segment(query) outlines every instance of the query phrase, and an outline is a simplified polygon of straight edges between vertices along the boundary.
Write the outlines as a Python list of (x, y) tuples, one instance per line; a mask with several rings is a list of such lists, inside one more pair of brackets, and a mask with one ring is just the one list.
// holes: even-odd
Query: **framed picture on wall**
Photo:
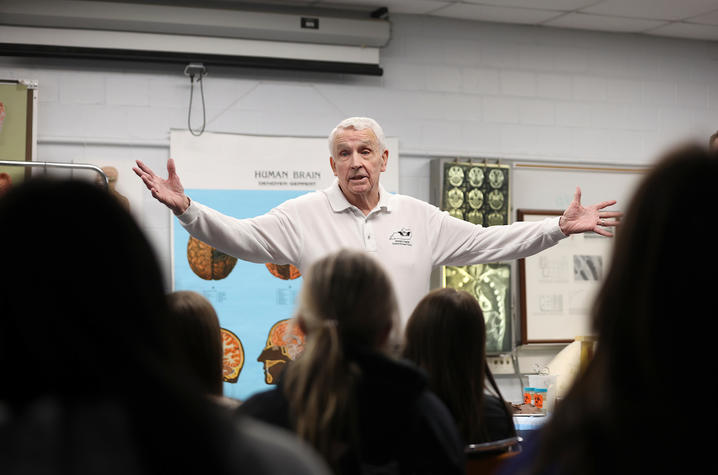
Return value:
[(8, 80), (0, 79), (0, 162), (14, 162), (18, 164), (0, 165), (0, 191), (24, 180), (30, 177), (30, 166), (20, 166), (21, 163), (34, 160), (36, 152), (36, 130), (37, 92), (36, 81)]
[[(485, 160), (464, 162), (451, 159), (435, 159), (432, 164), (432, 202), (452, 216), (484, 227), (510, 224), (510, 167), (497, 163), (489, 163)], [(477, 299), (484, 315), (486, 326), (486, 354), (496, 355), (512, 352), (514, 340), (513, 340), (511, 312), (511, 264), (498, 262), (494, 263), (462, 266), (442, 266), (440, 287), (448, 287), (466, 291)]]
[[(519, 260), (519, 270), (521, 329), (521, 344), (572, 342), (576, 337), (592, 335), (590, 315), (595, 297), (606, 275), (613, 239), (594, 233), (573, 234), (556, 245), (533, 256)], [(517, 214), (518, 221), (538, 221), (551, 217), (560, 216), (563, 211), (518, 209)]]

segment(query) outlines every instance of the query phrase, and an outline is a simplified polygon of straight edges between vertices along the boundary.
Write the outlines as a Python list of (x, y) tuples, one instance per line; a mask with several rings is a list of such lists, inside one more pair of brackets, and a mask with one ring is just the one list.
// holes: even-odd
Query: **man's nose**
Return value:
[(363, 165), (363, 160), (361, 154), (358, 152), (353, 152), (350, 159), (350, 164), (352, 168), (358, 168)]

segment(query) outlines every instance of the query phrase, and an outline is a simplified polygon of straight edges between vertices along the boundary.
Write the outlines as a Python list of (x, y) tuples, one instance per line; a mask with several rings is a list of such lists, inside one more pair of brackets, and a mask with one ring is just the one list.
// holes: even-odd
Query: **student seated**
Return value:
[(305, 333), (305, 348), (301, 356), (288, 364), (282, 375), (277, 388), (252, 396), (240, 406), (239, 411), (292, 430), (316, 448), (326, 459), (335, 473), (344, 475), (371, 473), (394, 474), (464, 474), (463, 446), (451, 416), (439, 399), (428, 390), (425, 376), (412, 365), (394, 359), (388, 353), (392, 331), (397, 325), (397, 306), (390, 280), (378, 262), (362, 251), (341, 250), (317, 261), (305, 276), (296, 315), (296, 323)]
[(223, 348), (221, 331), (218, 317), (214, 308), (210, 301), (198, 292), (185, 290), (172, 292), (168, 296), (168, 301), (172, 317), (171, 321), (172, 337), (182, 348), (181, 362), (187, 377), (196, 378), (202, 389), (214, 401), (231, 409), (239, 405), (239, 401), (224, 396), (223, 385)]
[(592, 325), (598, 337), (597, 348), (586, 369), (579, 374), (564, 399), (557, 404), (552, 416), (504, 473), (551, 474), (664, 473), (674, 467), (681, 473), (709, 473), (716, 460), (711, 449), (715, 436), (702, 437), (711, 430), (712, 363), (715, 355), (711, 340), (716, 333), (714, 296), (718, 258), (716, 232), (709, 227), (714, 214), (718, 160), (701, 146), (686, 145), (670, 151), (644, 176), (634, 194), (617, 233), (609, 269), (592, 308)]
[(179, 473), (214, 474), (257, 473), (266, 474), (327, 473), (324, 463), (309, 449), (273, 428), (248, 421), (235, 422), (211, 403), (195, 378), (187, 377), (180, 365), (183, 348), (171, 338), (170, 316), (160, 268), (150, 245), (129, 213), (105, 190), (93, 184), (81, 182), (31, 180), (14, 187), (0, 199), (0, 248), (3, 254), (0, 276), (0, 365), (2, 372), (0, 391), (0, 471), (4, 474), (36, 473), (59, 474), (156, 474)]
[[(497, 386), (486, 361), (485, 348), (486, 337), (485, 320), (478, 302), (470, 293), (449, 288), (433, 290), (421, 300), (410, 317), (406, 329), (403, 356), (428, 372), (430, 389), (437, 394), (450, 411), (466, 444), (474, 444), (516, 437), (512, 415)], [(496, 395), (486, 394), (487, 380)]]

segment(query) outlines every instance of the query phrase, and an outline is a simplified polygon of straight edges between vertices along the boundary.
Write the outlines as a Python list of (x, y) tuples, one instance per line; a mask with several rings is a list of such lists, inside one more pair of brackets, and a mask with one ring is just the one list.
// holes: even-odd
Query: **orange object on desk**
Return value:
[(533, 404), (534, 392), (533, 388), (527, 388), (529, 387), (525, 388), (524, 389), (523, 397), (524, 401), (524, 404), (528, 405), (532, 405)]

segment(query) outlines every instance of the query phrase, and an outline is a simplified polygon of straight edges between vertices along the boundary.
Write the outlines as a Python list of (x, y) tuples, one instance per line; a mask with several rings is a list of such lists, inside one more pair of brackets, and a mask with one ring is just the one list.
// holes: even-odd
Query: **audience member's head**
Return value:
[(47, 395), (92, 397), (131, 391), (136, 387), (135, 381), (150, 382), (159, 364), (164, 364), (172, 352), (164, 332), (168, 314), (162, 278), (152, 249), (131, 216), (119, 207), (108, 194), (95, 185), (77, 182), (32, 180), (15, 187), (0, 200), (0, 219), (3, 229), (0, 238), (4, 259), (0, 294), (4, 299), (0, 352), (5, 370), (16, 384), (2, 384), (0, 397), (6, 401), (26, 401)]
[(718, 131), (717, 131), (709, 137), (709, 150), (712, 152), (718, 152)]
[[(514, 436), (513, 425), (510, 415), (497, 387), (486, 362), (485, 348), (486, 338), (485, 320), (478, 302), (470, 293), (450, 288), (433, 290), (421, 300), (410, 317), (406, 327), (404, 357), (412, 361), (428, 373), (431, 388), (447, 406), (452, 414), (466, 443), (479, 443)], [(507, 429), (502, 431), (487, 422), (484, 411), (486, 379), (490, 381), (500, 401), (504, 423), (499, 425)]]
[(365, 253), (358, 251), (342, 250), (319, 260), (304, 277), (297, 313), (297, 319), (306, 336), (305, 352), (321, 343), (324, 335), (339, 335), (344, 346), (380, 348), (387, 344), (390, 332), (396, 323), (397, 313), (397, 305), (392, 284), (381, 265)]
[(13, 445), (3, 445), (8, 454), (19, 458), (30, 440), (38, 457), (32, 460), (35, 467), (44, 466), (51, 472), (79, 473), (80, 466), (88, 473), (162, 473), (187, 470), (218, 473), (223, 463), (221, 453), (229, 425), (224, 426), (197, 387), (185, 383), (178, 365), (178, 351), (169, 338), (169, 316), (162, 276), (152, 248), (134, 220), (109, 193), (94, 184), (81, 182), (32, 180), (14, 187), (0, 201), (0, 249), (4, 250), (0, 283), (0, 365), (3, 369), (3, 382), (0, 386), (0, 403), (6, 410), (3, 441), (13, 440)]
[(705, 420), (701, 415), (701, 394), (706, 388), (700, 383), (710, 374), (712, 358), (710, 342), (705, 340), (715, 334), (714, 314), (715, 270), (718, 265), (715, 233), (708, 228), (713, 213), (715, 181), (718, 177), (718, 162), (703, 147), (688, 145), (669, 151), (643, 179), (635, 193), (618, 232), (609, 270), (593, 308), (593, 323), (599, 338), (596, 352), (585, 372), (578, 377), (565, 399), (559, 403), (542, 436), (534, 473), (573, 473), (600, 474), (615, 471), (630, 473), (658, 471), (667, 466), (681, 466), (686, 473), (697, 473), (708, 464), (709, 451), (705, 451), (696, 437), (704, 431)]
[(288, 366), (284, 373), (286, 394), (295, 419), (297, 433), (314, 446), (331, 462), (334, 456), (332, 443), (352, 430), (351, 423), (356, 424), (349, 415), (355, 408), (355, 390), (358, 376), (356, 367), (347, 356), (350, 352), (380, 350), (386, 348), (397, 317), (397, 306), (392, 285), (386, 273), (376, 261), (361, 251), (342, 250), (318, 260), (304, 277), (296, 318), (307, 338), (302, 356)]
[(197, 379), (207, 394), (219, 397), (223, 395), (222, 372), (223, 347), (219, 322), (216, 312), (210, 301), (197, 292), (184, 290), (172, 292), (167, 296), (172, 316), (173, 339), (182, 345), (182, 361), (185, 365), (185, 374)]

